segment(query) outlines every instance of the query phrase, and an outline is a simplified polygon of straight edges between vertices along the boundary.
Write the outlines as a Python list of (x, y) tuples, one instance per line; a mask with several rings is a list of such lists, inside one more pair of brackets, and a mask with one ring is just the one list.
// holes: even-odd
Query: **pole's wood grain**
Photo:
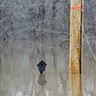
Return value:
[[(70, 60), (69, 58), (70, 66), (70, 73), (75, 74), (81, 73), (81, 65), (82, 59), (81, 61), (82, 57), (82, 50), (83, 44), (82, 46), (83, 36), (83, 30), (82, 32), (83, 22), (84, 24), (83, 20), (81, 20), (83, 17), (83, 13), (82, 15), (83, 11), (83, 4), (82, 6), (83, 1), (79, 0), (71, 0), (70, 16), (70, 58), (69, 56)], [(76, 6), (74, 11), (73, 6)], [(77, 11), (76, 9), (77, 7)]]
[(70, 78), (71, 94), (71, 96), (83, 96), (82, 87), (81, 73), (82, 69), (83, 59), (83, 40), (84, 24), (84, 0), (71, 0), (70, 13), (70, 56), (69, 58)]

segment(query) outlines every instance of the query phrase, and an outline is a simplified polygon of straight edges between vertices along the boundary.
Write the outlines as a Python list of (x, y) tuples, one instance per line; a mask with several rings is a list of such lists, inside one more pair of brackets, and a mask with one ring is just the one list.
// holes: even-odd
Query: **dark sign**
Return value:
[(44, 72), (47, 64), (42, 60), (43, 61), (39, 61), (41, 62), (37, 65), (40, 73), (41, 75), (43, 72), (43, 70)]

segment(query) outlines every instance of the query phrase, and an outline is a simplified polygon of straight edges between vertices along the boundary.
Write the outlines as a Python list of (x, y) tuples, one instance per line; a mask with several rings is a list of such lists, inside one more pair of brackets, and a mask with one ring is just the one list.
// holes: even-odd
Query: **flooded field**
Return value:
[[(65, 44), (67, 45), (62, 47), (61, 45), (59, 46), (51, 44), (44, 43), (35, 41), (34, 42), (30, 41), (22, 41), (18, 40), (20, 41), (10, 41), (6, 42), (0, 41), (0, 96), (71, 96), (71, 89), (70, 85), (69, 68), (69, 48), (67, 43)], [(96, 62), (92, 56), (89, 49), (84, 51), (84, 61), (82, 79), (82, 83), (81, 83), (84, 96), (96, 96), (96, 74), (95, 76), (96, 70)], [(43, 75), (40, 75), (37, 65), (41, 60), (45, 61), (47, 63), (46, 70)], [(88, 47), (86, 43), (85, 45), (85, 49)]]

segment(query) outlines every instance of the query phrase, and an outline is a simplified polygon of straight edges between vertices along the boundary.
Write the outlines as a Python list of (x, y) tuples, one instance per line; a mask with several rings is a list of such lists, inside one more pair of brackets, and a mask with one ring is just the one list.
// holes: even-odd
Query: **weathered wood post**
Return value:
[(83, 26), (84, 22), (84, 0), (71, 0), (70, 11), (70, 52), (69, 61), (70, 75), (71, 87), (72, 93), (71, 91), (72, 95), (73, 96), (82, 96), (81, 76), (82, 69), (83, 55), (83, 30), (84, 32), (83, 28), (84, 24)]
[(82, 54), (83, 42), (82, 44), (83, 36), (83, 22), (84, 24), (83, 17), (83, 0), (71, 0), (71, 4), (70, 15), (70, 73), (77, 73), (75, 74), (80, 73), (81, 73), (81, 68), (82, 58)]

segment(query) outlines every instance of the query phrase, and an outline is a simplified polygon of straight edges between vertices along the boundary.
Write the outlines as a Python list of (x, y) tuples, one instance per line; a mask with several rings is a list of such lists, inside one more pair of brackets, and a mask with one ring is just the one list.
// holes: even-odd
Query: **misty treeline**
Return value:
[[(37, 39), (35, 40), (44, 39), (42, 40), (49, 39), (67, 39), (71, 36), (69, 36), (70, 26), (70, 0), (0, 0), (0, 39), (6, 40), (7, 39), (13, 39), (11, 40), (18, 39), (30, 40)], [(96, 1), (94, 0), (85, 0), (85, 4), (84, 2), (85, 8), (84, 12), (85, 20), (84, 18), (85, 24), (85, 32), (87, 33), (88, 37), (96, 37), (96, 16)]]

